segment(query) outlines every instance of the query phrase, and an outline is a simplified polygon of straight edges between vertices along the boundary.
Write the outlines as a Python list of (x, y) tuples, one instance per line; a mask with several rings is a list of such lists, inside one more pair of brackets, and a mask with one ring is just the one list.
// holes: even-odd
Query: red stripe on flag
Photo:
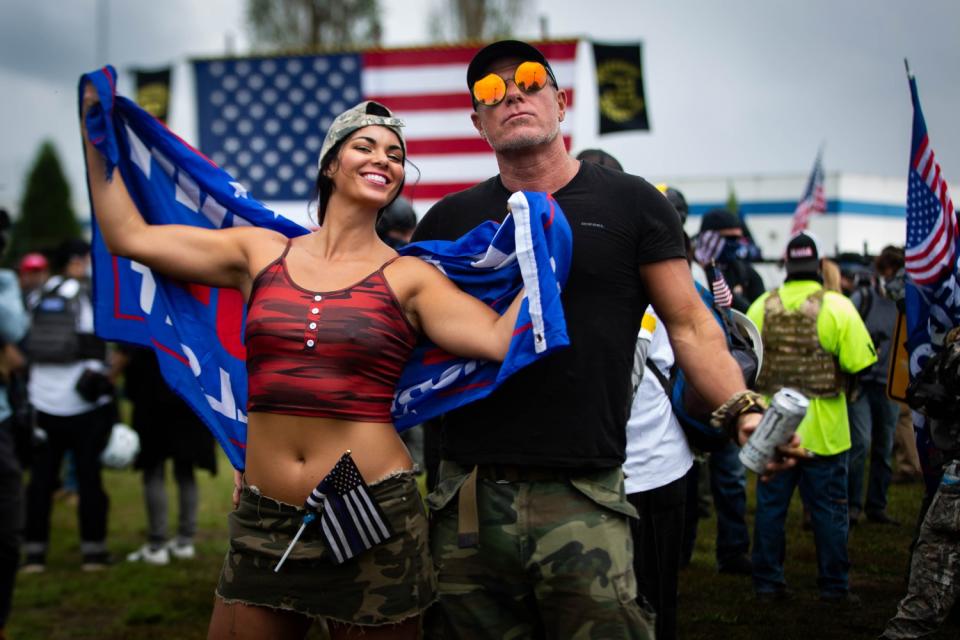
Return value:
[(365, 99), (382, 103), (393, 111), (404, 112), (430, 110), (441, 110), (472, 109), (472, 102), (465, 86), (463, 92), (436, 94), (392, 95), (383, 96), (373, 95), (366, 95)]
[(936, 232), (930, 241), (926, 248), (913, 254), (912, 256), (908, 254), (907, 259), (912, 261), (925, 260), (937, 245), (944, 233), (944, 225), (938, 222)]
[[(489, 143), (478, 136), (466, 138), (412, 138), (407, 140), (407, 153), (415, 162), (417, 156), (432, 155), (487, 153), (493, 153)], [(564, 136), (563, 138), (566, 149), (570, 150), (572, 143), (571, 136)]]
[(478, 136), (469, 138), (437, 138), (407, 139), (407, 152), (415, 162), (417, 156), (428, 155), (453, 154), (493, 153), (489, 143)]
[[(926, 253), (919, 256), (914, 256), (907, 260), (907, 270), (915, 281), (922, 284), (926, 284), (937, 280), (946, 269), (952, 268), (953, 256), (953, 241), (948, 241), (941, 246), (937, 253), (931, 256)], [(933, 269), (931, 274), (925, 277), (918, 275)], [(941, 227), (938, 231), (938, 237), (942, 234), (943, 230)], [(936, 245), (934, 242), (927, 252)]]
[(478, 183), (474, 182), (458, 182), (456, 183), (421, 183), (414, 185), (409, 185), (404, 188), (403, 195), (407, 198), (412, 200), (416, 199), (427, 200), (438, 200), (449, 194), (467, 189)]
[(183, 364), (189, 367), (190, 365), (189, 360), (184, 356), (174, 351), (170, 348), (160, 343), (155, 338), (151, 338), (151, 343), (157, 348), (165, 353), (170, 355)]
[[(369, 51), (362, 54), (363, 67), (368, 68), (374, 67), (379, 68), (421, 66), (433, 66), (446, 64), (467, 66), (472, 58), (484, 45), (479, 42), (478, 45), (449, 47), (435, 47), (419, 49), (394, 49), (387, 51)], [(572, 59), (576, 56), (577, 40), (542, 43), (530, 42), (551, 62)]]
[(916, 154), (913, 159), (912, 166), (919, 168), (919, 164), (925, 152), (929, 142), (929, 138), (925, 135), (921, 142)]
[(516, 327), (512, 335), (515, 336), (519, 335), (524, 332), (528, 330), (532, 327), (532, 322), (529, 322), (517, 328)]
[[(952, 268), (954, 257), (953, 245), (948, 243), (943, 247), (943, 251), (935, 258), (927, 261), (920, 266), (907, 269), (914, 281), (920, 284), (928, 284), (936, 281), (941, 277), (944, 272)], [(929, 276), (923, 277), (918, 277), (917, 272), (927, 272), (932, 267), (936, 268)]]
[(926, 157), (927, 159), (922, 168), (920, 172), (921, 176), (926, 184), (931, 184), (930, 173), (932, 169), (936, 166), (936, 164), (933, 152), (931, 151)]

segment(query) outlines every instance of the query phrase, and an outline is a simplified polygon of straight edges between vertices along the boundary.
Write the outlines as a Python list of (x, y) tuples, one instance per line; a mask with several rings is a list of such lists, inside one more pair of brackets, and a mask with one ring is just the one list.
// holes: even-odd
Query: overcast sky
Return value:
[[(597, 142), (618, 156), (629, 171), (648, 176), (722, 176), (807, 174), (820, 142), (825, 143), (825, 170), (905, 177), (909, 150), (911, 109), (902, 60), (907, 56), (918, 81), (928, 128), (945, 176), (960, 190), (960, 2), (956, 0), (654, 0), (594, 1), (542, 0), (525, 3), (531, 8), (516, 30), (518, 37), (538, 37), (540, 15), (546, 15), (550, 37), (580, 37), (600, 41), (642, 41), (652, 132), (607, 136)], [(0, 104), (0, 205), (17, 213), (24, 177), (42, 139), (52, 138), (66, 168), (79, 214), (87, 215), (82, 158), (76, 119), (76, 85), (79, 74), (108, 60), (122, 73), (130, 67), (183, 63), (192, 57), (222, 55), (230, 39), (237, 54), (248, 51), (241, 0), (0, 0), (0, 82), (5, 92)], [(383, 0), (386, 46), (427, 45), (427, 13), (439, 0)], [(107, 28), (98, 30), (98, 6), (108, 7)]]

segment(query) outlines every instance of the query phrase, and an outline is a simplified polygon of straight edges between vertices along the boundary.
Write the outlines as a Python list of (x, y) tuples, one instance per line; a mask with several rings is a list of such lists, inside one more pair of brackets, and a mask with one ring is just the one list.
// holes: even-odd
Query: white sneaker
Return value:
[(167, 548), (174, 558), (182, 560), (193, 559), (196, 555), (195, 547), (192, 543), (180, 544), (175, 540), (171, 540), (167, 545)]
[(167, 547), (162, 547), (158, 549), (151, 549), (150, 544), (144, 544), (141, 548), (127, 555), (127, 561), (132, 562), (142, 562), (153, 565), (167, 565), (170, 561), (170, 556)]

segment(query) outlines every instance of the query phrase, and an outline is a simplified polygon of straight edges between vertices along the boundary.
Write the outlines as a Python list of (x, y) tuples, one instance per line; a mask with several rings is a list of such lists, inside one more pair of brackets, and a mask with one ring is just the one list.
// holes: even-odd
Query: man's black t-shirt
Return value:
[[(573, 234), (573, 253), (569, 279), (561, 294), (571, 345), (514, 374), (494, 394), (443, 416), (442, 457), (464, 464), (498, 464), (574, 468), (606, 468), (620, 465), (625, 457), (625, 432), (632, 361), (637, 333), (648, 298), (640, 280), (640, 265), (685, 256), (683, 237), (678, 217), (664, 197), (642, 178), (584, 162), (574, 178), (553, 195), (569, 221)], [(431, 208), (417, 227), (413, 240), (455, 239), (486, 220), (502, 221), (510, 193), (497, 176), (465, 191), (448, 196)]]

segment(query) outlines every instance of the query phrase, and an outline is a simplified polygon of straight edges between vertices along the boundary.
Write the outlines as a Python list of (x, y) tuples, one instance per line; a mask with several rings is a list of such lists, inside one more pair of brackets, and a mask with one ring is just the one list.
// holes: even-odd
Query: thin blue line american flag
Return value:
[(821, 214), (826, 212), (826, 203), (824, 187), (824, 175), (821, 157), (821, 153), (818, 153), (804, 193), (795, 210), (792, 221), (791, 237), (807, 229), (811, 215), (817, 213)]
[(957, 269), (957, 241), (958, 235), (956, 215), (947, 183), (937, 162), (928, 134), (920, 104), (915, 79), (911, 76), (910, 84), (914, 110), (913, 129), (907, 199), (907, 234), (905, 256), (906, 273), (917, 285), (928, 286), (935, 284)]
[(393, 536), (394, 533), (388, 520), (375, 500), (369, 495), (368, 488), (348, 450), (340, 459), (331, 471), (318, 485), (305, 504), (305, 508), (319, 512), (321, 531), (336, 564), (340, 564)]

